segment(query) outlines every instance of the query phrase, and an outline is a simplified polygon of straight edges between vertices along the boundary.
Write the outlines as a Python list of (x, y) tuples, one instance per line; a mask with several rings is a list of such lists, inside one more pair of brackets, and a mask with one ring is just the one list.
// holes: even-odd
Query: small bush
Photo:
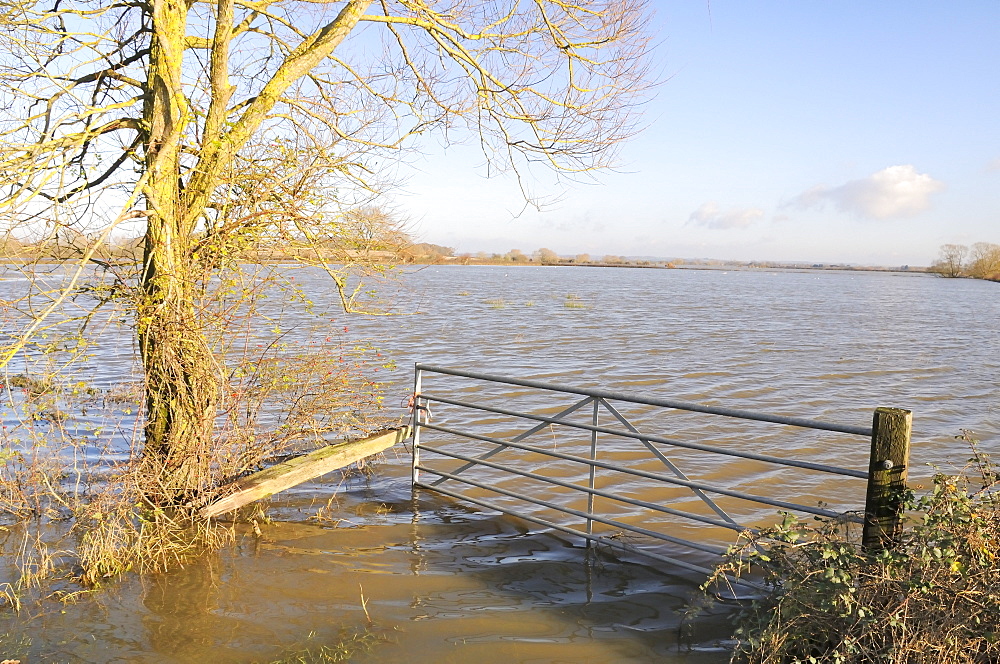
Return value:
[(1000, 501), (997, 472), (971, 439), (973, 453), (969, 466), (957, 475), (937, 474), (931, 492), (919, 498), (908, 495), (905, 501), (907, 525), (892, 550), (866, 553), (846, 524), (825, 520), (806, 524), (787, 514), (782, 524), (750, 537), (732, 551), (704, 588), (725, 584), (726, 575), (760, 574), (774, 592), (751, 603), (735, 617), (739, 644), (732, 661), (754, 664), (800, 663), (977, 664), (1000, 661)]
[(57, 387), (50, 377), (36, 377), (25, 374), (10, 376), (4, 385), (7, 389), (18, 388), (33, 396), (48, 394), (55, 392)]

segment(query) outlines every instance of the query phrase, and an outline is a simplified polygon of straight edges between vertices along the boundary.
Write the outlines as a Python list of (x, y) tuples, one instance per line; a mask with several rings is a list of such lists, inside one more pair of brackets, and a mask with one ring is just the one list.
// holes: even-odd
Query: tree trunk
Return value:
[(146, 413), (144, 462), (157, 483), (149, 488), (152, 498), (161, 502), (176, 502), (209, 486), (210, 452), (220, 379), (214, 358), (205, 338), (195, 299), (196, 294), (190, 259), (193, 228), (185, 227), (180, 178), (181, 140), (187, 125), (189, 109), (180, 84), (187, 8), (183, 0), (155, 0), (153, 6), (150, 66), (144, 102), (144, 118), (147, 134), (145, 158), (147, 180), (142, 188), (147, 206), (147, 230), (144, 242), (144, 266), (141, 279), (136, 324), (141, 357), (145, 373), (145, 397)]
[[(205, 339), (195, 302), (193, 288), (175, 247), (164, 239), (172, 231), (169, 220), (158, 219), (149, 226), (145, 241), (146, 268), (143, 276), (138, 325), (139, 346), (145, 373), (145, 392), (146, 414), (144, 458), (148, 468), (158, 479), (158, 486), (150, 487), (157, 499), (171, 502), (188, 497), (210, 486), (210, 455), (219, 386), (219, 376), (213, 354)], [(168, 272), (168, 265), (179, 269)]]
[[(147, 205), (147, 226), (136, 325), (146, 382), (146, 415), (144, 461), (157, 482), (150, 490), (152, 500), (177, 503), (210, 486), (212, 438), (222, 376), (205, 336), (205, 324), (197, 306), (193, 254), (196, 226), (202, 219), (223, 166), (252, 137), (282, 94), (332, 52), (355, 27), (372, 0), (349, 0), (332, 21), (304, 39), (289, 55), (234, 123), (226, 128), (227, 103), (233, 91), (227, 80), (228, 44), (232, 36), (233, 0), (219, 2), (211, 54), (211, 102), (202, 132), (189, 129), (193, 122), (182, 82), (188, 0), (153, 0), (150, 22), (152, 32), (143, 110), (145, 174), (142, 189)], [(190, 168), (185, 188), (181, 175), (182, 146), (192, 133), (200, 134), (201, 143), (196, 162), (184, 164)]]

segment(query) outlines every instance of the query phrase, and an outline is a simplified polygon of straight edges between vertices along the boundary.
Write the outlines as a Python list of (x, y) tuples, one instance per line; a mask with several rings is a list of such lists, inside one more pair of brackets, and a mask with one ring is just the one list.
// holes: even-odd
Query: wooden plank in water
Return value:
[(374, 434), (366, 438), (327, 446), (306, 454), (292, 458), (236, 481), (231, 486), (233, 492), (198, 511), (202, 517), (211, 518), (236, 509), (254, 501), (264, 498), (383, 451), (411, 436), (410, 426)]

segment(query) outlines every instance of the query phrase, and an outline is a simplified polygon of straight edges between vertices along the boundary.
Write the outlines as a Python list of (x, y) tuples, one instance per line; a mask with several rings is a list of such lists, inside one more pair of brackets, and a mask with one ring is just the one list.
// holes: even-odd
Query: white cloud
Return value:
[(714, 229), (726, 229), (745, 228), (764, 217), (764, 211), (756, 208), (732, 209), (722, 212), (715, 202), (711, 201), (702, 205), (690, 215), (687, 223), (700, 225)]
[(996, 158), (989, 162), (987, 166), (987, 171), (1000, 171), (1000, 158)]
[(919, 174), (912, 165), (899, 165), (889, 167), (866, 178), (850, 181), (837, 187), (816, 186), (804, 192), (789, 203), (802, 208), (816, 207), (829, 202), (841, 210), (863, 217), (882, 219), (912, 217), (929, 208), (931, 195), (944, 189), (946, 185), (926, 174)]

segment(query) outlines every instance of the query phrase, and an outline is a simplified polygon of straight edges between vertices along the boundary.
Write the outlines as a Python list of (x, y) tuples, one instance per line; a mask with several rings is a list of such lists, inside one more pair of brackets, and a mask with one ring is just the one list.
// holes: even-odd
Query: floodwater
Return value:
[[(682, 612), (701, 578), (637, 555), (594, 549), (529, 523), (409, 487), (409, 452), (392, 449), (373, 475), (331, 476), (278, 496), (260, 536), (242, 532), (236, 544), (168, 574), (128, 577), (78, 601), (8, 618), (0, 631), (0, 651), (34, 662), (246, 662), (297, 661), (324, 645), (357, 662), (726, 662), (724, 615), (685, 620)], [(371, 339), (398, 367), (385, 373), (388, 409), (404, 419), (414, 362), (866, 426), (875, 406), (903, 407), (915, 413), (910, 478), (924, 483), (934, 469), (962, 467), (969, 450), (953, 437), (963, 428), (974, 430), (988, 452), (1000, 445), (1000, 284), (908, 274), (798, 271), (436, 266), (407, 273), (393, 297), (399, 316), (364, 318), (332, 313), (320, 319), (351, 342)], [(848, 437), (639, 407), (625, 413), (644, 432), (864, 469), (868, 443)], [(681, 454), (675, 459), (691, 476), (758, 493), (851, 510), (863, 504), (863, 482), (819, 473), (768, 469), (749, 461), (708, 462), (699, 455)], [(132, 370), (129, 346), (118, 339), (102, 347), (92, 361), (108, 382)], [(502, 400), (502, 394), (435, 377), (433, 390)], [(691, 501), (638, 481), (618, 488), (640, 499)], [(570, 402), (544, 403), (519, 388), (510, 388), (519, 406), (551, 413)], [(749, 523), (776, 521), (776, 509), (757, 506), (740, 513)], [(481, 427), (483, 423), (441, 408), (434, 420)], [(687, 537), (721, 540), (726, 534), (683, 527)], [(316, 335), (318, 318), (301, 321), (301, 339)], [(550, 444), (565, 452), (575, 443), (546, 432)], [(334, 311), (333, 298), (316, 298), (317, 309)], [(619, 518), (637, 523), (644, 515), (625, 510)], [(307, 284), (319, 278), (303, 271), (296, 279)]]

